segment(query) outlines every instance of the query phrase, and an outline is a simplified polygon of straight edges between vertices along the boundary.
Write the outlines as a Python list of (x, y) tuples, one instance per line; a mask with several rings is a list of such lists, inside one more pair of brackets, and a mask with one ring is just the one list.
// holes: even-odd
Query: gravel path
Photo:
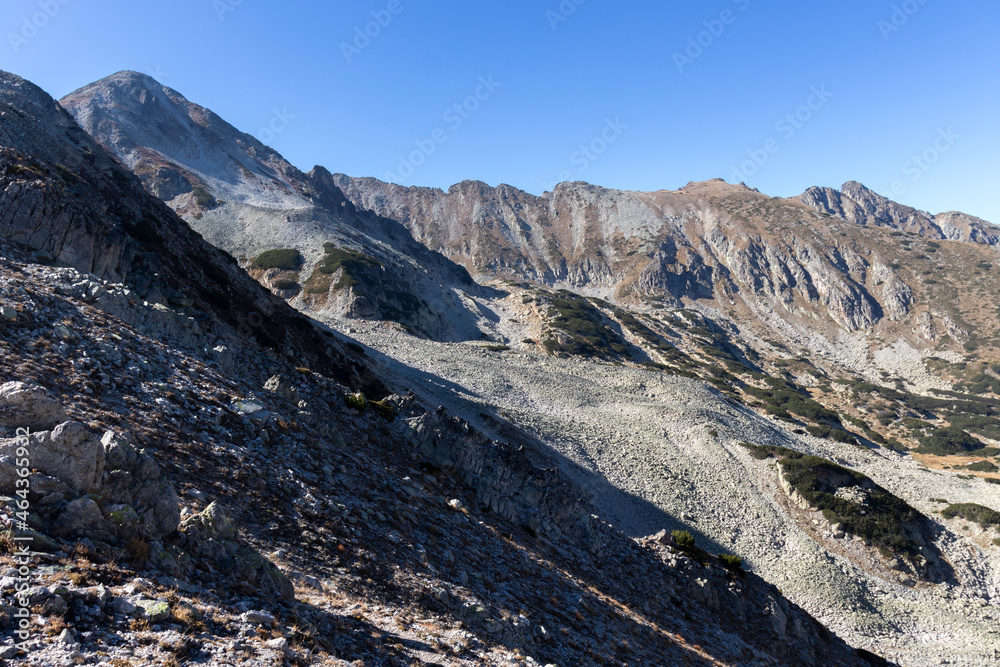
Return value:
[(937, 543), (955, 569), (960, 585), (904, 587), (852, 540), (833, 540), (828, 531), (798, 509), (790, 510), (770, 463), (754, 461), (738, 443), (742, 441), (787, 446), (847, 463), (926, 513), (943, 506), (930, 502), (932, 497), (958, 502), (976, 502), (1000, 510), (1000, 487), (924, 469), (911, 459), (885, 450), (874, 452), (809, 437), (798, 437), (727, 399), (701, 383), (641, 369), (556, 359), (525, 351), (489, 352), (472, 343), (443, 344), (415, 339), (388, 327), (350, 322), (357, 338), (377, 351), (372, 355), (411, 383), (402, 387), (468, 418), (489, 433), (489, 422), (476, 415), (493, 411), (536, 434), (566, 459), (566, 471), (591, 489), (603, 516), (634, 538), (685, 524), (708, 550), (737, 553), (752, 568), (850, 643), (896, 659), (903, 665), (983, 665), (1000, 657), (1000, 551), (974, 523), (961, 537), (950, 531)]

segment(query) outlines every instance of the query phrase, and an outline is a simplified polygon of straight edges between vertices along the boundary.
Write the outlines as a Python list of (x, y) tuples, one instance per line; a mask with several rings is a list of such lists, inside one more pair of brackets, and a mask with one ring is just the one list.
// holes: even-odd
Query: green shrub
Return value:
[(674, 530), (671, 534), (675, 545), (682, 549), (689, 549), (695, 547), (695, 539), (690, 532), (683, 530)]
[(982, 443), (958, 427), (949, 426), (937, 429), (928, 436), (920, 438), (920, 446), (917, 452), (945, 456), (974, 451), (982, 448)]
[(367, 400), (363, 393), (358, 392), (358, 393), (347, 394), (345, 397), (345, 401), (348, 407), (360, 411), (364, 411), (368, 404)]
[[(888, 551), (911, 552), (916, 547), (904, 531), (904, 526), (914, 525), (922, 520), (922, 515), (903, 501), (876, 484), (859, 472), (845, 468), (827, 460), (778, 446), (765, 446), (739, 443), (750, 450), (751, 455), (758, 459), (778, 457), (786, 480), (812, 506), (818, 508), (831, 523), (841, 523), (847, 532), (869, 539), (877, 546)], [(868, 502), (866, 507), (836, 496), (837, 488), (862, 487), (867, 489)]]
[(989, 461), (982, 461), (974, 463), (965, 466), (967, 470), (978, 472), (994, 473), (1000, 471), (1000, 469), (996, 465)]
[(350, 249), (338, 248), (330, 243), (324, 243), (325, 255), (316, 269), (320, 273), (330, 275), (342, 271), (341, 277), (334, 286), (335, 290), (356, 286), (360, 284), (359, 276), (363, 276), (372, 270), (381, 269), (381, 264), (371, 257)]
[(387, 421), (393, 421), (395, 418), (398, 410), (392, 405), (382, 400), (380, 401), (369, 401), (368, 404), (378, 415)]
[(738, 556), (723, 553), (719, 553), (718, 556), (720, 562), (724, 568), (733, 572), (739, 572), (742, 568), (742, 558)]
[(299, 285), (297, 281), (285, 279), (281, 279), (274, 282), (273, 287), (278, 290), (288, 290), (297, 288)]
[(218, 202), (206, 189), (200, 186), (196, 186), (191, 190), (195, 198), (195, 203), (202, 208), (214, 208)]
[(605, 315), (586, 299), (573, 294), (562, 289), (558, 295), (551, 299), (551, 307), (547, 312), (552, 330), (563, 331), (565, 343), (557, 340), (555, 332), (542, 342), (548, 353), (577, 356), (615, 361), (630, 357), (629, 350), (623, 339), (609, 324)]
[(297, 249), (276, 249), (267, 251), (257, 257), (252, 263), (259, 269), (265, 269), (298, 270), (303, 262), (303, 258)]
[(953, 504), (940, 512), (946, 518), (951, 519), (957, 516), (962, 518), (968, 521), (978, 523), (983, 529), (992, 526), (1000, 526), (1000, 513), (981, 505), (969, 503)]
[(486, 351), (499, 352), (507, 351), (511, 349), (509, 346), (501, 344), (494, 345), (488, 345), (483, 347)]

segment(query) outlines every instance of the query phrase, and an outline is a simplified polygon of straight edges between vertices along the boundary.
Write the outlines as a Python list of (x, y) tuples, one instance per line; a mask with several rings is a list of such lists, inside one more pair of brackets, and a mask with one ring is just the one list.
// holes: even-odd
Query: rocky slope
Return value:
[[(404, 223), (421, 242), (459, 262), (480, 278), (528, 279), (646, 309), (652, 304), (698, 306), (762, 337), (793, 344), (811, 338), (808, 348), (826, 347), (846, 362), (858, 347), (868, 347), (862, 359), (848, 364), (854, 372), (867, 373), (880, 346), (901, 343), (926, 353), (937, 347), (958, 352), (969, 338), (995, 331), (999, 315), (992, 309), (984, 312), (981, 287), (996, 288), (997, 227), (955, 212), (934, 217), (890, 202), (857, 184), (847, 184), (842, 192), (814, 189), (794, 200), (775, 199), (746, 188), (717, 181), (690, 184), (679, 190), (642, 193), (610, 190), (583, 183), (564, 183), (539, 198), (503, 184), (494, 188), (478, 182), (464, 182), (443, 190), (399, 186), (370, 179), (336, 175), (336, 181), (351, 202)], [(972, 275), (946, 270), (948, 265), (977, 267)], [(995, 357), (997, 341), (988, 343)]]
[[(140, 175), (149, 190), (163, 198), (211, 241), (244, 257), (253, 275), (300, 310), (318, 314), (394, 320), (438, 340), (476, 339), (497, 320), (489, 304), (444, 255), (483, 281), (500, 278), (565, 288), (633, 308), (693, 306), (718, 322), (727, 321), (749, 335), (820, 353), (819, 364), (873, 378), (884, 371), (922, 387), (933, 386), (920, 360), (933, 355), (957, 361), (970, 345), (987, 361), (1000, 359), (999, 313), (981, 298), (1000, 288), (996, 246), (1000, 233), (989, 223), (955, 212), (935, 216), (891, 202), (853, 181), (839, 191), (814, 187), (798, 198), (778, 199), (720, 181), (690, 184), (680, 190), (643, 193), (610, 190), (582, 183), (564, 183), (539, 198), (506, 185), (461, 182), (448, 190), (401, 186), (314, 169), (303, 175), (269, 148), (142, 74), (123, 72), (81, 89), (61, 101), (90, 133)], [(249, 258), (279, 246), (300, 249), (304, 263), (290, 269), (255, 270)], [(323, 255), (324, 243), (361, 253), (353, 273), (344, 268), (344, 255)], [(948, 271), (949, 264), (974, 267), (971, 273)]]
[[(376, 309), (364, 309), (345, 285), (378, 283), (371, 256), (330, 253), (319, 264), (351, 268), (323, 285), (339, 306), (319, 308), (304, 295), (276, 290), (292, 304), (340, 328), (349, 328), (386, 356), (377, 359), (430, 406), (440, 403), (487, 435), (464, 438), (466, 456), (440, 451), (434, 439), (421, 440), (424, 453), (445, 466), (476, 459), (485, 443), (510, 437), (538, 449), (557, 452), (555, 468), (591, 492), (600, 515), (636, 538), (694, 520), (698, 539), (739, 554), (758, 572), (852, 642), (913, 665), (934, 664), (943, 655), (954, 664), (980, 664), (998, 649), (992, 627), (997, 590), (994, 528), (941, 520), (939, 500), (995, 508), (995, 453), (973, 448), (998, 444), (996, 393), (1000, 353), (996, 227), (959, 213), (931, 215), (896, 204), (852, 182), (839, 191), (817, 188), (787, 201), (719, 181), (691, 184), (677, 191), (626, 193), (573, 182), (537, 198), (507, 186), (464, 182), (446, 192), (332, 175), (318, 167), (309, 174), (315, 190), (358, 212), (360, 226), (373, 219), (407, 232), (386, 243), (421, 243), (467, 267), (489, 290), (464, 289), (432, 306), (473, 326), (454, 338), (490, 338), (492, 346), (421, 344), (387, 326), (358, 321), (393, 319)], [(141, 128), (142, 100), (154, 84), (118, 74), (63, 100), (97, 136), (142, 175), (150, 164), (228, 164), (243, 153), (205, 150), (196, 158)], [(805, 472), (823, 476), (827, 504), (858, 509), (853, 519), (828, 515), (789, 481), (783, 463), (758, 461), (740, 442), (818, 455)], [(906, 456), (907, 447), (940, 440), (942, 427), (961, 430), (966, 451)], [(893, 507), (903, 532), (857, 534), (870, 510), (884, 518)], [(236, 196), (264, 202), (279, 177), (255, 181), (244, 177)], [(249, 266), (253, 275), (269, 287), (298, 273)], [(260, 234), (297, 234), (297, 224), (281, 224), (282, 199), (268, 203), (279, 221)], [(956, 380), (971, 393), (936, 399), (903, 390), (950, 389)], [(202, 225), (219, 201), (193, 215), (183, 194), (168, 203)], [(221, 243), (245, 233), (218, 215)], [(503, 493), (492, 490), (486, 503), (512, 518)], [(197, 121), (191, 133), (223, 134), (219, 122)], [(163, 90), (190, 121), (198, 117), (175, 92)], [(938, 474), (920, 465), (973, 472)], [(146, 177), (146, 187), (156, 193), (160, 180)]]
[[(60, 102), (99, 143), (112, 152), (141, 179), (148, 191), (166, 202), (211, 243), (243, 259), (243, 267), (263, 252), (276, 249), (298, 249), (303, 260), (286, 271), (256, 276), (276, 292), (287, 297), (298, 297), (297, 304), (302, 310), (397, 320), (428, 336), (449, 339), (473, 336), (480, 313), (466, 311), (464, 293), (478, 289), (464, 270), (416, 242), (400, 224), (354, 208), (335, 185), (330, 174), (319, 166), (306, 175), (251, 135), (240, 132), (210, 111), (140, 73), (121, 72), (70, 94)], [(317, 275), (327, 242), (341, 249), (358, 251), (378, 263), (379, 269), (368, 279), (338, 290), (340, 274), (324, 281)]]
[[(756, 575), (664, 536), (636, 542), (596, 516), (587, 492), (568, 476), (565, 464), (533, 437), (497, 415), (486, 433), (436, 407), (435, 392), (328, 330), (322, 331), (241, 273), (107, 156), (41, 90), (7, 73), (0, 75), (4, 232), (0, 242), (0, 425), (0, 491), (3, 495), (0, 588), (0, 659), (23, 664), (455, 664), (531, 665), (535, 664), (858, 665), (882, 662), (848, 647)], [(198, 284), (221, 274), (232, 301), (196, 297)], [(252, 304), (269, 318), (241, 328), (235, 320)], [(14, 558), (20, 540), (31, 542), (32, 556)], [(27, 627), (18, 626), (22, 607), (31, 610)], [(30, 490), (18, 494), (24, 469)], [(39, 432), (18, 438), (22, 426)]]
[[(398, 363), (398, 373), (411, 375), (414, 386), (427, 374), (445, 379), (431, 387), (435, 399), (458, 414), (469, 414), (480, 429), (491, 429), (490, 410), (496, 410), (564, 455), (566, 473), (592, 492), (600, 515), (633, 536), (646, 536), (662, 527), (691, 529), (705, 549), (737, 552), (752, 569), (852, 643), (909, 666), (991, 664), (1000, 649), (1000, 635), (996, 634), (997, 596), (1000, 591), (1000, 552), (997, 528), (947, 520), (937, 513), (943, 502), (981, 504), (1000, 509), (1000, 487), (956, 471), (931, 471), (899, 452), (830, 441), (790, 431), (778, 420), (761, 417), (702, 383), (645, 369), (582, 362), (574, 359), (542, 359), (533, 349), (496, 352), (472, 343), (440, 345), (417, 341), (381, 327), (364, 327), (358, 338)], [(774, 460), (757, 460), (742, 443), (778, 445), (826, 458), (863, 473), (920, 511), (930, 524), (927, 543), (941, 550), (949, 574), (927, 580), (899, 561), (882, 556), (877, 548), (831, 524), (817, 508), (803, 507), (782, 486)], [(511, 320), (524, 316), (510, 311)]]
[(899, 204), (881, 196), (857, 182), (849, 181), (843, 185), (840, 191), (829, 188), (812, 187), (796, 199), (820, 212), (829, 214), (860, 225), (874, 225), (912, 233), (932, 239), (947, 239), (994, 245), (1000, 244), (1000, 228), (976, 217), (958, 212), (950, 212), (934, 215)]

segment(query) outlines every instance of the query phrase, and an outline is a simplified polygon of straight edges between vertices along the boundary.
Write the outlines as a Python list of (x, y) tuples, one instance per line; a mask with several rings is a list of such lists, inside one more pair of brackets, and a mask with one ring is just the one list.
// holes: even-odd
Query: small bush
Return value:
[(720, 562), (724, 568), (733, 572), (739, 572), (742, 568), (742, 558), (738, 556), (723, 553), (719, 553), (718, 556)]
[(486, 351), (499, 352), (507, 351), (511, 349), (509, 346), (500, 344), (498, 345), (488, 345), (483, 347)]
[(942, 516), (949, 519), (960, 517), (968, 521), (977, 523), (984, 529), (990, 526), (1000, 526), (1000, 513), (986, 507), (977, 504), (969, 503), (953, 504), (941, 511)]
[(148, 540), (140, 536), (136, 536), (128, 539), (125, 546), (130, 559), (133, 564), (140, 565), (144, 565), (147, 561), (151, 552), (151, 546)]
[(342, 271), (341, 277), (333, 289), (337, 290), (358, 285), (362, 282), (357, 278), (383, 268), (381, 264), (376, 260), (368, 256), (350, 249), (340, 249), (329, 243), (324, 243), (324, 250), (326, 254), (317, 268), (317, 273), (329, 275)]
[(275, 268), (285, 270), (297, 270), (303, 264), (303, 258), (297, 249), (276, 249), (267, 251), (257, 257), (253, 262), (256, 267), (263, 270)]
[(345, 402), (349, 408), (360, 411), (364, 411), (368, 404), (367, 400), (363, 393), (358, 392), (358, 393), (347, 394), (345, 397)]
[(195, 199), (195, 203), (202, 208), (214, 208), (218, 202), (206, 189), (200, 186), (195, 186), (192, 190)]
[(392, 405), (383, 400), (381, 401), (370, 401), (368, 403), (377, 414), (387, 421), (393, 421), (397, 414), (397, 409)]
[(293, 280), (283, 279), (282, 280), (278, 280), (273, 283), (273, 287), (278, 290), (288, 290), (297, 288), (299, 286), (298, 282)]
[(937, 429), (928, 436), (919, 439), (921, 444), (917, 451), (923, 453), (948, 456), (982, 449), (982, 443), (959, 427), (951, 426)]
[(687, 549), (694, 548), (695, 544), (695, 539), (690, 532), (682, 530), (674, 530), (672, 533), (672, 537), (676, 546), (683, 549)]
[(991, 462), (987, 461), (981, 461), (965, 466), (967, 470), (978, 472), (983, 472), (992, 473), (1000, 471), (1000, 468)]

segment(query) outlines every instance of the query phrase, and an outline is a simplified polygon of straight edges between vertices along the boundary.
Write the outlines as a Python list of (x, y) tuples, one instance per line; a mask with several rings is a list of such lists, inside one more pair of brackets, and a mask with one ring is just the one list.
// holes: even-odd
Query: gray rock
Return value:
[(54, 594), (42, 603), (42, 615), (49, 616), (60, 615), (65, 614), (69, 607), (69, 606), (64, 597)]
[(138, 451), (134, 444), (125, 435), (112, 431), (106, 431), (101, 440), (105, 452), (106, 466), (107, 470), (132, 469), (138, 457)]
[(273, 564), (248, 545), (239, 540), (236, 528), (220, 506), (213, 502), (203, 512), (185, 518), (180, 527), (186, 549), (191, 556), (207, 560), (229, 581), (254, 587), (262, 594), (275, 596), (282, 599), (294, 599), (294, 586), (286, 575)]
[(57, 638), (58, 643), (71, 647), (79, 647), (80, 645), (70, 629), (64, 629)]
[(276, 624), (276, 618), (268, 612), (264, 611), (248, 611), (241, 615), (241, 621), (248, 624), (264, 626), (272, 626)]
[(214, 539), (231, 540), (236, 538), (236, 529), (221, 506), (214, 501), (202, 512), (186, 518), (181, 526), (182, 530), (188, 531), (197, 530), (203, 539)]
[(125, 435), (108, 430), (102, 439), (102, 446), (105, 453), (107, 473), (102, 490), (105, 502), (113, 505), (128, 506), (138, 514), (139, 521), (155, 540), (175, 532), (180, 522), (180, 505), (172, 485), (161, 477), (161, 471), (152, 456), (139, 449)]
[(117, 597), (112, 599), (111, 599), (107, 606), (109, 612), (118, 615), (128, 616), (133, 614), (137, 607), (124, 598)]
[[(60, 424), (52, 430), (31, 434), (26, 443), (17, 438), (0, 440), (0, 456), (12, 456), (22, 444), (26, 447), (32, 467), (65, 483), (77, 494), (91, 493), (97, 489), (101, 481), (105, 463), (104, 447), (81, 423), (69, 421)], [(0, 489), (1, 493), (11, 489)]]
[(140, 617), (154, 623), (164, 621), (170, 618), (171, 614), (170, 604), (165, 601), (157, 600), (140, 600), (135, 603), (135, 607)]
[(22, 600), (27, 602), (29, 606), (45, 601), (52, 596), (52, 592), (50, 588), (43, 586), (37, 586), (26, 589), (17, 595), (17, 600)]
[(274, 375), (266, 382), (263, 388), (268, 391), (278, 394), (297, 404), (300, 401), (298, 388), (282, 375)]
[(35, 431), (49, 430), (68, 419), (61, 404), (41, 386), (15, 381), (0, 385), (0, 426), (12, 428), (25, 428)]
[(264, 642), (264, 647), (269, 649), (276, 650), (287, 656), (293, 655), (294, 653), (289, 644), (287, 639), (282, 637)]
[(92, 539), (105, 539), (110, 533), (111, 526), (105, 519), (97, 503), (92, 498), (80, 498), (69, 503), (59, 515), (53, 524), (52, 533), (58, 537), (67, 537), (71, 536), (88, 537)]

